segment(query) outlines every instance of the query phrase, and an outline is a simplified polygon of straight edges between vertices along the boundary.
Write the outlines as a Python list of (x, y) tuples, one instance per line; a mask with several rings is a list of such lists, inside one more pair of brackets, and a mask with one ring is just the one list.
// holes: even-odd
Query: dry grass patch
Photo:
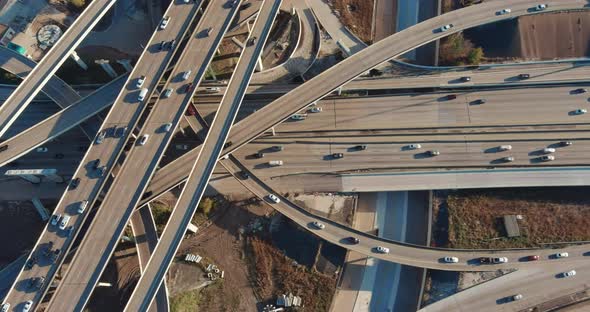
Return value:
[(339, 11), (340, 19), (344, 25), (363, 41), (369, 45), (372, 41), (372, 28), (373, 16), (374, 0), (335, 0), (332, 4), (335, 10)]
[[(446, 200), (449, 213), (449, 247), (456, 248), (490, 248), (531, 247), (553, 242), (565, 242), (590, 240), (590, 200), (585, 195), (590, 189), (586, 187), (577, 187), (573, 188), (539, 188), (484, 190), (465, 190), (451, 193)], [(525, 218), (519, 222), (522, 236), (517, 238), (506, 239), (502, 216), (520, 214)]]

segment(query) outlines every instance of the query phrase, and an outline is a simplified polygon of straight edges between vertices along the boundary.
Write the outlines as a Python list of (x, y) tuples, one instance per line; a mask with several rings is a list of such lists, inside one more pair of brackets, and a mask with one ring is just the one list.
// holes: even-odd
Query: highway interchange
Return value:
[[(474, 92), (400, 96), (391, 102), (378, 97), (337, 100), (326, 99), (316, 104), (324, 109), (321, 113), (308, 113), (306, 120), (281, 123), (277, 138), (262, 139), (246, 145), (260, 135), (369, 69), (414, 47), (442, 36), (433, 29), (450, 20), (454, 21), (454, 31), (505, 18), (494, 13), (505, 7), (507, 2), (492, 1), (443, 15), (385, 39), (356, 54), (241, 120), (231, 130), (223, 154), (233, 154), (221, 164), (259, 198), (265, 198), (275, 191), (255, 176), (247, 180), (240, 179), (240, 171), (268, 172), (272, 170), (256, 170), (262, 161), (252, 159), (251, 155), (299, 136), (296, 143), (286, 145), (281, 157), (297, 172), (341, 172), (360, 168), (353, 158), (376, 167), (399, 169), (488, 167), (508, 164), (495, 162), (507, 153), (496, 151), (498, 146), (509, 144), (513, 147), (509, 152), (516, 159), (508, 165), (521, 167), (534, 165), (561, 166), (587, 165), (585, 154), (590, 147), (584, 137), (588, 115), (575, 115), (571, 113), (587, 104), (586, 97), (575, 94), (576, 86), (537, 89), (493, 90)], [(161, 185), (157, 192), (165, 191), (189, 176), (187, 168), (209, 170), (196, 174), (194, 182), (199, 189), (182, 198), (178, 205), (190, 211), (163, 235), (184, 234), (186, 215), (192, 216), (218, 156), (242, 99), (249, 79), (238, 81), (234, 92), (231, 79), (220, 107), (234, 105), (231, 111), (221, 115), (221, 121), (212, 123), (212, 129), (224, 130), (225, 134), (207, 136), (203, 148), (194, 150), (153, 174), (174, 132), (160, 131), (168, 121), (175, 129), (193, 94), (180, 91), (187, 86), (179, 77), (188, 66), (181, 63), (184, 55), (192, 52), (191, 59), (202, 59), (200, 74), (195, 76), (193, 84), (197, 85), (229, 23), (213, 27), (213, 32), (207, 30), (209, 26), (231, 20), (240, 1), (232, 6), (224, 4), (217, 6), (227, 19), (220, 18), (214, 13), (215, 4), (210, 3), (164, 88), (171, 87), (175, 90), (170, 98), (157, 100), (143, 123), (142, 129), (134, 134), (138, 139), (146, 133), (151, 135), (145, 146), (136, 143), (127, 145), (128, 152), (109, 188), (119, 190), (116, 194), (108, 192), (100, 205), (99, 216), (95, 218), (79, 250), (87, 246), (88, 253), (77, 253), (50, 302), (49, 311), (82, 310), (133, 210), (140, 200), (150, 180)], [(57, 212), (71, 211), (81, 200), (88, 200), (91, 207), (124, 149), (144, 111), (148, 101), (137, 101), (137, 78), (142, 75), (148, 77), (144, 83), (151, 95), (169, 63), (176, 46), (169, 52), (156, 51), (160, 40), (175, 37), (178, 43), (189, 27), (201, 2), (171, 5), (165, 16), (175, 16), (164, 30), (156, 31), (106, 118), (101, 130), (128, 127), (122, 139), (108, 135), (99, 145), (94, 140), (74, 176), (81, 178), (80, 185), (67, 191), (56, 208)], [(314, 220), (324, 223), (325, 229), (309, 229), (324, 239), (352, 250), (398, 263), (448, 270), (490, 270), (468, 262), (478, 257), (501, 254), (510, 258), (508, 263), (493, 267), (515, 268), (542, 266), (555, 262), (548, 257), (554, 250), (535, 250), (543, 259), (535, 263), (517, 262), (534, 251), (467, 251), (428, 249), (379, 239), (307, 213), (280, 196), (281, 202), (269, 204), (307, 229)], [(32, 293), (23, 290), (24, 282), (33, 276), (45, 275), (51, 278), (58, 266), (47, 265), (21, 272), (5, 301), (17, 308), (27, 300), (38, 301), (46, 290)], [(42, 234), (34, 250), (50, 241), (67, 251), (84, 218), (74, 214), (70, 224), (75, 224), (73, 237), (66, 237), (49, 224)], [(569, 246), (570, 258), (562, 260), (577, 265), (590, 250), (587, 246)], [(444, 76), (441, 80), (415, 78), (416, 84), (409, 87), (446, 86), (455, 78)], [(585, 1), (548, 1), (550, 10), (583, 8)], [(510, 1), (513, 16), (530, 13), (533, 1)], [(488, 86), (510, 82), (518, 71), (486, 76)], [(146, 310), (158, 287), (151, 286), (150, 296), (141, 303), (130, 301), (127, 311)], [(544, 147), (555, 147), (556, 160), (540, 163), (537, 159)], [(93, 159), (100, 159), (105, 171), (103, 178), (90, 170)], [(35, 147), (23, 144), (14, 155), (3, 160), (3, 165)], [(461, 258), (458, 264), (444, 264), (440, 260), (451, 252)], [(159, 286), (166, 267), (154, 277), (139, 280)], [(354, 160), (341, 166), (332, 155), (339, 152)], [(129, 202), (121, 217), (111, 215), (120, 202)], [(539, 91), (544, 102), (530, 101), (526, 104), (531, 90)], [(368, 135), (367, 120), (383, 132), (377, 136)], [(191, 50), (191, 42), (210, 41), (202, 50)], [(342, 240), (351, 235), (361, 238), (361, 244), (351, 245)], [(234, 77), (249, 77), (251, 66), (235, 72)], [(167, 257), (166, 264), (176, 249), (161, 253), (157, 247), (154, 256)], [(428, 158), (421, 150), (439, 150), (441, 155)], [(263, 18), (266, 25), (272, 24), (271, 11), (264, 11)], [(388, 254), (375, 252), (376, 246), (387, 246), (392, 251)], [(351, 152), (351, 148), (361, 143), (367, 144), (367, 150)], [(423, 149), (411, 151), (406, 146), (420, 141)], [(396, 41), (405, 43), (398, 48), (383, 48)], [(53, 72), (49, 68), (46, 80), (38, 83), (37, 93)], [(572, 76), (565, 74), (557, 82), (571, 82)], [(255, 62), (257, 53), (250, 53), (245, 61)], [(77, 124), (68, 120), (61, 133)], [(170, 177), (164, 173), (167, 167), (178, 174)], [(76, 113), (88, 117), (97, 113), (93, 111)], [(572, 146), (560, 146), (564, 140), (573, 142)], [(266, 0), (269, 8), (280, 1)], [(26, 106), (33, 96), (29, 96), (20, 103)], [(253, 44), (259, 49), (265, 43), (261, 40)], [(405, 80), (401, 78), (393, 84), (403, 85)], [(39, 129), (39, 133), (48, 136), (48, 130)], [(11, 123), (16, 117), (7, 117), (6, 122)], [(473, 103), (479, 99), (486, 99), (485, 103)], [(40, 139), (34, 144), (42, 144), (47, 139)], [(96, 244), (106, 244), (103, 250)], [(330, 136), (344, 130), (342, 135)], [(91, 172), (82, 176), (81, 171)], [(539, 83), (549, 82), (541, 78)]]

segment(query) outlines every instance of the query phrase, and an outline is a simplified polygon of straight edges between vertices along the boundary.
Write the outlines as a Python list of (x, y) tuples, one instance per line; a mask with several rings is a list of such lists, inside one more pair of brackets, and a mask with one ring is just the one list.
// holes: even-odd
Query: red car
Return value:
[(189, 104), (186, 114), (189, 116), (192, 116), (196, 115), (196, 110), (193, 105)]
[(186, 86), (186, 93), (188, 93), (192, 91), (193, 89), (193, 83), (188, 83)]
[(528, 256), (527, 259), (529, 261), (535, 261), (539, 260), (539, 256), (537, 255), (530, 255), (532, 256)]

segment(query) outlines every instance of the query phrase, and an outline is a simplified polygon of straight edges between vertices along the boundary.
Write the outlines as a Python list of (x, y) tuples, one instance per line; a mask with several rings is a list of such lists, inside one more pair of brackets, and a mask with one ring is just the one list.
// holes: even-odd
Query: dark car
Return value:
[(248, 179), (249, 178), (249, 174), (245, 171), (240, 171), (239, 174), (240, 177), (244, 180)]
[(463, 82), (467, 82), (471, 81), (471, 77), (467, 76), (463, 76), (465, 77), (461, 77), (460, 80)]
[(100, 159), (97, 159), (93, 161), (92, 164), (92, 169), (94, 170), (98, 169), (98, 168), (100, 164)]
[(115, 130), (115, 137), (118, 137), (119, 138), (124, 136), (127, 130), (127, 127), (120, 127)]
[(275, 145), (277, 146), (272, 146), (272, 150), (277, 152), (282, 151), (283, 151), (283, 146), (281, 145)]
[(225, 149), (232, 146), (234, 144), (230, 141), (229, 141), (225, 143), (223, 147)]
[(27, 261), (25, 266), (25, 270), (27, 270), (31, 269), (34, 265), (35, 264), (37, 263), (37, 258), (34, 256), (32, 257)]
[(360, 151), (365, 150), (367, 149), (367, 145), (358, 145), (354, 147), (355, 150)]
[(449, 100), (453, 100), (457, 98), (457, 95), (453, 94), (450, 94), (446, 96), (446, 99)]
[(160, 51), (163, 50), (166, 44), (165, 41), (161, 41), (161, 42), (158, 47), (158, 48)]
[(49, 257), (52, 251), (53, 245), (54, 245), (53, 241), (50, 241), (48, 244), (47, 248), (45, 249), (44, 254), (45, 256)]
[(480, 104), (485, 104), (486, 102), (486, 100), (484, 99), (478, 99), (474, 101), (473, 100), (473, 104), (482, 105)]
[(240, 7), (240, 10), (244, 10), (248, 8), (253, 4), (251, 3), (244, 3), (246, 4), (242, 4)]
[(55, 262), (57, 259), (59, 255), (61, 250), (59, 249), (55, 249), (51, 255), (51, 259), (50, 259), (52, 263), (56, 263)]
[[(578, 94), (586, 93), (587, 91), (587, 89), (585, 88), (577, 88), (579, 89), (575, 89), (573, 92), (573, 93)], [(1, 146), (0, 149), (1, 151)]]
[(193, 82), (189, 83), (186, 85), (186, 89), (185, 92), (188, 93), (192, 91), (193, 89), (193, 83), (191, 83)]
[(70, 183), (70, 189), (72, 189), (72, 190), (77, 188), (80, 182), (80, 178), (74, 178), (76, 179), (72, 179)]
[(491, 264), (493, 262), (493, 258), (489, 257), (480, 257), (479, 259), (479, 263), (482, 264)]
[(339, 159), (344, 157), (343, 153), (333, 153), (332, 156), (335, 159)]
[(558, 143), (560, 144), (558, 145), (563, 146), (570, 146), (574, 143), (570, 141), (562, 141)]
[(250, 37), (252, 38), (248, 39), (247, 44), (247, 46), (251, 46), (256, 44), (257, 37)]
[(196, 110), (193, 106), (189, 104), (186, 114), (188, 116), (192, 116), (196, 115)]
[(73, 226), (69, 226), (66, 230), (66, 236), (69, 237), (72, 235), (74, 228)]
[(5, 145), (0, 146), (0, 152), (6, 151), (8, 148), (8, 144), (3, 144)]
[(170, 42), (169, 48), (170, 50), (174, 49), (174, 48), (176, 44), (176, 40), (174, 39), (171, 41)]
[(41, 289), (45, 281), (45, 277), (43, 275), (42, 277), (36, 278), (35, 281), (34, 285), (34, 289), (37, 289), (35, 290)]
[(97, 170), (97, 173), (99, 177), (103, 177), (106, 171), (106, 166), (101, 166), (103, 167), (99, 167)]
[(357, 244), (361, 241), (358, 238), (354, 237), (348, 237), (347, 240), (350, 244)]
[(531, 255), (527, 257), (527, 260), (530, 261), (535, 261), (539, 260), (539, 256), (537, 255)]
[(257, 152), (259, 153), (254, 154), (254, 157), (257, 158), (262, 158), (266, 155), (262, 152)]
[(530, 74), (519, 74), (518, 77), (519, 79), (523, 80), (525, 79), (529, 79), (530, 78)]

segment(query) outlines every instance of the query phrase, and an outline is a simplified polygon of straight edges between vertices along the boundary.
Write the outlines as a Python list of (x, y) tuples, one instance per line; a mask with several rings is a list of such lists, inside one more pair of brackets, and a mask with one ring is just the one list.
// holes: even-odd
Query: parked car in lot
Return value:
[(255, 45), (257, 41), (257, 37), (253, 37), (249, 38), (247, 42), (247, 46), (251, 46)]
[(172, 123), (167, 123), (165, 124), (164, 124), (162, 129), (163, 129), (164, 132), (168, 132), (170, 131), (172, 127)]
[(469, 82), (471, 81), (471, 77), (467, 76), (462, 77), (460, 78), (461, 82)]
[(489, 264), (493, 263), (493, 258), (489, 257), (480, 257), (478, 260), (480, 264)]
[(585, 88), (580, 88), (573, 90), (573, 93), (576, 94), (582, 94), (587, 92), (587, 89)]
[(448, 256), (443, 258), (444, 262), (449, 263), (458, 263), (459, 261), (460, 260), (456, 257)]
[(315, 228), (320, 229), (324, 229), (325, 227), (325, 225), (317, 221), (314, 221), (312, 224)]
[(163, 93), (163, 98), (169, 98), (171, 95), (173, 91), (173, 89), (171, 88), (167, 88)]
[(10, 309), (10, 305), (11, 307), (10, 303), (4, 303), (4, 305), (3, 303), (0, 311), (3, 312), (8, 312)]
[(449, 100), (453, 100), (457, 98), (457, 95), (453, 94), (450, 94), (446, 96), (446, 99)]
[(104, 140), (106, 136), (106, 131), (104, 130), (100, 132), (97, 136), (95, 140), (95, 144), (101, 144)]
[(564, 272), (562, 273), (562, 277), (572, 277), (576, 275), (576, 271), (574, 270), (569, 270), (571, 271)]
[(81, 214), (83, 213), (88, 205), (88, 200), (84, 200), (80, 202), (77, 210), (78, 213)]
[(280, 204), (280, 198), (274, 194), (269, 194), (268, 196), (271, 201), (278, 204), (279, 202)]
[(59, 224), (59, 228), (60, 230), (64, 230), (66, 227), (71, 217), (69, 215), (65, 214), (64, 214)]
[(486, 100), (484, 99), (478, 99), (476, 100), (475, 100), (471, 103), (477, 105), (485, 104), (486, 102)]
[(390, 252), (389, 248), (380, 246), (377, 246), (376, 249), (376, 251), (380, 253), (387, 254)]

